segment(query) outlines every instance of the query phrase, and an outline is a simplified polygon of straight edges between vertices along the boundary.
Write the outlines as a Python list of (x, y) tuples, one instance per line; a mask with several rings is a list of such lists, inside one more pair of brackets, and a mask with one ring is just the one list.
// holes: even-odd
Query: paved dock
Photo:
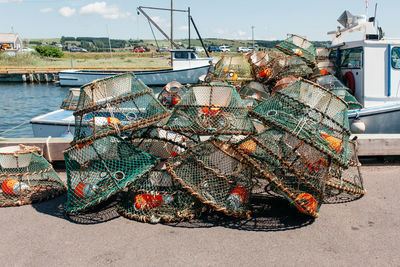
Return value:
[[(253, 218), (245, 220), (232, 219), (222, 216), (208, 216), (188, 222), (173, 224), (162, 224), (154, 225), (136, 222), (119, 216), (116, 212), (112, 201), (97, 213), (67, 218), (63, 211), (65, 196), (47, 202), (26, 206), (0, 209), (0, 257), (3, 266), (197, 266), (398, 266), (400, 262), (400, 255), (398, 251), (400, 244), (400, 214), (398, 205), (400, 201), (400, 164), (396, 163), (362, 166), (367, 193), (363, 198), (353, 201), (345, 196), (327, 198), (328, 204), (322, 205), (319, 218), (315, 220), (300, 215), (279, 198), (268, 197), (260, 200), (266, 200), (268, 204), (263, 205), (259, 202)], [(65, 172), (59, 172), (60, 176), (65, 180)]]

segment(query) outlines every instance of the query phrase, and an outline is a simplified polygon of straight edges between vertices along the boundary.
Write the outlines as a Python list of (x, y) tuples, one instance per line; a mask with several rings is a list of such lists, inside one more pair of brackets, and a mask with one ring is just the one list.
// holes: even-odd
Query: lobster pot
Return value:
[[(129, 141), (136, 147), (148, 153), (157, 157), (161, 160), (165, 160), (169, 158), (177, 155), (199, 142), (198, 136), (194, 135), (190, 136), (189, 134), (181, 134), (159, 128), (150, 128), (145, 131), (140, 132), (136, 132), (129, 137)], [(158, 163), (162, 165), (162, 162)]]
[(249, 111), (249, 114), (257, 118), (267, 125), (275, 126), (291, 134), (329, 156), (340, 166), (347, 166), (347, 146), (350, 134), (347, 113), (347, 104), (338, 97), (325, 89), (307, 80), (300, 79), (288, 87), (274, 93), (270, 98), (253, 109)]
[(93, 141), (89, 141), (75, 145), (66, 150), (64, 154), (67, 174), (68, 198), (66, 206), (66, 211), (70, 213), (82, 211), (99, 203), (107, 199), (127, 186), (157, 163), (158, 159), (154, 156), (142, 151), (131, 144), (117, 136), (108, 136)]
[(80, 89), (78, 88), (71, 88), (68, 95), (67, 96), (63, 101), (60, 107), (60, 109), (69, 110), (76, 110), (76, 108), (78, 104), (80, 93)]
[(247, 115), (247, 109), (241, 99), (235, 88), (228, 85), (219, 84), (217, 85), (199, 85), (190, 87), (188, 91), (181, 100), (175, 107), (170, 118), (164, 127), (165, 129), (177, 132), (185, 132), (194, 133), (200, 135), (213, 135), (217, 134), (230, 135), (245, 135), (254, 133), (255, 129), (250, 119)]
[(245, 56), (236, 57), (230, 56), (222, 56), (220, 60), (216, 63), (214, 74), (212, 79), (219, 81), (243, 81), (252, 80), (251, 69), (250, 65)]
[(196, 198), (192, 196), (179, 185), (165, 169), (154, 169), (132, 183), (131, 187), (123, 196), (118, 208), (118, 211), (125, 217), (139, 221), (153, 223), (181, 221), (187, 219), (192, 219), (201, 212), (203, 206)]
[(147, 127), (168, 116), (170, 114), (153, 95), (153, 91), (139, 80), (132, 73), (127, 73), (97, 80), (82, 87), (78, 104), (77, 109), (74, 113), (75, 119), (75, 134), (73, 144), (84, 143), (90, 139), (96, 139), (111, 135), (116, 135), (128, 131)]
[(166, 164), (167, 169), (174, 179), (178, 181), (190, 194), (198, 198), (201, 202), (210, 206), (230, 216), (243, 217), (249, 216), (248, 203), (252, 185), (252, 170), (240, 162), (241, 157), (233, 151), (227, 143), (216, 140), (209, 140), (193, 147), (187, 150), (183, 153), (169, 159)]
[(50, 163), (46, 161), (38, 148), (20, 145), (18, 146), (13, 146), (0, 148), (0, 207), (16, 206), (38, 202), (54, 198), (66, 192), (65, 184), (60, 180)]
[(268, 180), (278, 192), (284, 196), (293, 205), (297, 207), (299, 211), (317, 218), (320, 206), (322, 203), (329, 168), (331, 164), (330, 157), (292, 135), (276, 127), (271, 127), (262, 133), (248, 137), (240, 142), (236, 146), (241, 153), (245, 153), (248, 157), (245, 157), (253, 166), (257, 170), (261, 173), (263, 178)]
[(315, 82), (328, 90), (338, 96), (346, 102), (349, 107), (349, 110), (359, 109), (363, 108), (362, 104), (358, 102), (356, 98), (349, 92), (349, 88), (348, 88), (336, 77), (332, 75), (324, 75), (326, 76), (322, 76), (315, 79)]
[(293, 55), (297, 56), (303, 60), (309, 65), (313, 68), (316, 64), (316, 50), (313, 44), (305, 38), (297, 35), (291, 34), (289, 34), (287, 39), (277, 45), (276, 48), (289, 55)]
[(157, 98), (162, 104), (162, 105), (168, 109), (172, 109), (182, 98), (182, 96), (186, 93), (188, 88), (176, 81), (172, 81), (167, 84), (167, 85), (163, 87), (162, 91), (158, 94), (158, 98)]
[(347, 168), (340, 167), (336, 165), (332, 165), (330, 169), (327, 184), (327, 190), (333, 190), (335, 189), (341, 192), (345, 192), (356, 195), (364, 195), (366, 192), (364, 188), (362, 175), (361, 172), (361, 164), (358, 159), (357, 148), (357, 141), (349, 141), (349, 147), (348, 151), (349, 155), (348, 158), (349, 162), (348, 163), (349, 167)]

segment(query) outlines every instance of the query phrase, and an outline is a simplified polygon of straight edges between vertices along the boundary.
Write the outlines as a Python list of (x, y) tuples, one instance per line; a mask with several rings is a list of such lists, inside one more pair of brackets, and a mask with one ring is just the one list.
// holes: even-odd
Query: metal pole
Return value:
[(210, 56), (208, 52), (208, 51), (205, 46), (198, 30), (196, 26), (192, 17), (190, 17), (191, 21), (198, 36), (207, 56), (207, 57), (211, 57)]
[(190, 7), (188, 7), (188, 47), (190, 50), (191, 46), (191, 36), (190, 27), (191, 29), (190, 20)]
[(254, 44), (254, 30), (255, 26), (251, 26), (252, 30), (252, 45), (253, 49), (255, 49)]
[(173, 10), (174, 2), (175, 1), (171, 0), (171, 35), (170, 33), (171, 39), (171, 50), (173, 46), (173, 38), (174, 40), (173, 31)]
[(108, 27), (108, 25), (106, 25), (108, 38), (110, 52), (110, 56), (112, 59), (112, 52), (110, 38)]

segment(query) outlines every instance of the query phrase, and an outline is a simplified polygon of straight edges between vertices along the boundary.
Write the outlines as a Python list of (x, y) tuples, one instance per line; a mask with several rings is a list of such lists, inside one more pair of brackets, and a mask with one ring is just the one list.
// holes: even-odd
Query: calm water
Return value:
[[(53, 111), (59, 108), (63, 100), (69, 91), (69, 88), (56, 86), (53, 84), (34, 84), (12, 83), (0, 83), (0, 133), (29, 120), (36, 116)], [(30, 122), (10, 132), (4, 134), (0, 134), (0, 137), (33, 137), (33, 134)]]

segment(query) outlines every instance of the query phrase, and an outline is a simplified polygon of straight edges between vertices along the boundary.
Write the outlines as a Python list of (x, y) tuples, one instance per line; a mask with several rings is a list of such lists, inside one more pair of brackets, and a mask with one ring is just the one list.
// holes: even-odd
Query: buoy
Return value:
[(301, 49), (293, 49), (293, 51), (296, 55), (301, 56), (303, 55), (303, 51), (302, 53)]
[(307, 207), (313, 212), (316, 212), (318, 206), (318, 202), (316, 200), (311, 194), (307, 193), (300, 193), (296, 198), (295, 200), (296, 206), (298, 210), (304, 213), (309, 213), (303, 207), (298, 204), (299, 202), (303, 203)]
[(14, 195), (19, 194), (19, 193), (28, 189), (29, 189), (29, 187), (26, 183), (22, 182), (18, 182), (18, 181), (14, 179), (9, 178), (5, 180), (4, 180), (1, 186), (3, 193)]
[(206, 103), (204, 108), (203, 106), (202, 112), (206, 114), (213, 115), (217, 114), (219, 112), (220, 108), (217, 106), (213, 106), (212, 104), (211, 109)]
[(227, 204), (228, 209), (236, 210), (240, 208), (246, 200), (248, 196), (247, 190), (243, 187), (241, 186), (239, 186), (235, 188), (228, 197), (226, 201), (226, 206)]
[(245, 142), (241, 144), (240, 144), (239, 148), (243, 150), (244, 152), (249, 153), (254, 153), (254, 152), (256, 148), (256, 143), (252, 140), (250, 139)]
[(268, 77), (272, 74), (271, 73), (269, 69), (265, 69), (259, 73), (258, 76), (261, 77), (266, 77), (264, 76)]
[(364, 123), (361, 119), (357, 118), (355, 118), (351, 124), (350, 127), (352, 133), (355, 134), (361, 134), (365, 132), (366, 128), (366, 127)]
[(343, 149), (343, 147), (342, 140), (341, 140), (326, 133), (321, 133), (320, 136), (326, 140), (329, 144), (329, 147), (339, 153), (341, 153)]
[(95, 125), (102, 126), (110, 124), (116, 124), (120, 123), (120, 120), (114, 117), (93, 117), (93, 119), (95, 123)]
[(90, 197), (94, 195), (95, 191), (99, 188), (95, 185), (94, 185), (87, 183), (79, 183), (76, 187), (74, 192), (77, 196), (82, 198), (86, 197)]

